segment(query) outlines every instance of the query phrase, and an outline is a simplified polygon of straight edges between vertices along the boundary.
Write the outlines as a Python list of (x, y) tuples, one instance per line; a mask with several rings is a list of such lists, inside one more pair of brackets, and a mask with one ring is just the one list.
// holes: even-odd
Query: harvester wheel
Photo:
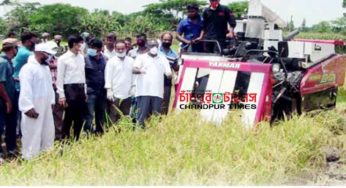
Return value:
[(281, 121), (291, 119), (293, 115), (298, 114), (296, 115), (301, 115), (302, 113), (302, 101), (300, 96), (295, 96), (289, 100), (287, 99), (282, 98), (277, 101), (273, 106), (273, 111), (272, 115), (271, 124), (276, 123), (274, 122)]

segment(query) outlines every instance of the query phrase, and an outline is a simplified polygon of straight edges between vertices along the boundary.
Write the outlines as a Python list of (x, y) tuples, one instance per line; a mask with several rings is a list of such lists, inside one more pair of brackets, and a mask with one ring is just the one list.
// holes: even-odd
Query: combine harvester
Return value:
[(268, 121), (272, 122), (288, 118), (294, 113), (300, 114), (314, 110), (335, 108), (338, 88), (344, 85), (346, 62), (346, 56), (336, 54), (335, 46), (344, 46), (344, 41), (337, 41), (293, 39), (300, 31), (295, 31), (284, 37), (281, 28), (286, 27), (286, 23), (258, 0), (250, 0), (248, 13), (246, 19), (237, 21), (237, 26), (235, 30), (237, 36), (236, 40), (227, 41), (226, 47), (222, 48), (218, 41), (201, 41), (204, 50), (213, 45), (212, 51), (194, 52), (182, 52), (180, 63), (181, 67), (177, 78), (178, 86), (174, 104), (175, 110), (180, 111), (188, 109), (199, 109), (201, 114), (206, 120), (221, 123), (228, 115), (236, 110), (242, 110), (242, 121), (246, 127), (251, 128), (261, 121)]

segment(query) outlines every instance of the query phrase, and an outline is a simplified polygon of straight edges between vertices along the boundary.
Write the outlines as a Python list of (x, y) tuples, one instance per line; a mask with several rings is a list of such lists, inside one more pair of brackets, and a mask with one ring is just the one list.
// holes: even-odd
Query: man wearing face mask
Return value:
[[(93, 132), (97, 134), (103, 134), (103, 127), (105, 120), (106, 95), (106, 90), (104, 89), (105, 81), (105, 71), (106, 61), (104, 56), (102, 53), (103, 42), (98, 39), (92, 39), (89, 43), (89, 47), (87, 50), (87, 55), (85, 58), (86, 63), (85, 68), (86, 79), (88, 100), (87, 101), (88, 110), (87, 111), (85, 120), (86, 120), (84, 127), (84, 131), (89, 133)], [(94, 129), (92, 123), (95, 115), (95, 120), (96, 126)]]
[(22, 32), (21, 39), (22, 45), (23, 46), (19, 47), (18, 52), (16, 56), (13, 60), (14, 70), (14, 77), (17, 82), (16, 84), (16, 88), (19, 95), (20, 86), (19, 81), (19, 73), (21, 69), (27, 62), (29, 56), (32, 55), (32, 51), (34, 50), (36, 42), (37, 44), (39, 40), (36, 34), (29, 32), (24, 32), (23, 34)]
[[(15, 82), (13, 78), (13, 67), (11, 59), (16, 55), (17, 51), (17, 43), (16, 39), (8, 38), (3, 41), (2, 48), (0, 56), (0, 136), (1, 138), (5, 125), (6, 129), (5, 139), (6, 145), (8, 150), (14, 153), (16, 149), (16, 136), (17, 118), (17, 114), (18, 106), (16, 101), (16, 95)], [(4, 162), (3, 157), (3, 153), (1, 145), (2, 143), (2, 139), (0, 139), (0, 166)]]
[[(30, 55), (32, 55), (32, 51), (34, 50), (36, 44), (39, 43), (39, 39), (37, 35), (31, 32), (23, 32), (21, 35), (21, 40), (22, 46), (19, 47), (18, 52), (16, 56), (13, 60), (14, 72), (13, 76), (15, 80), (16, 84), (16, 103), (18, 103), (20, 89), (19, 74), (21, 70), (21, 69), (27, 62)], [(21, 117), (21, 113), (17, 110), (17, 121), (20, 122)], [(18, 132), (20, 132), (20, 126), (18, 126)]]
[(24, 159), (29, 160), (37, 156), (40, 152), (48, 150), (52, 148), (54, 144), (54, 139), (55, 135), (54, 130), (54, 122), (53, 118), (52, 107), (55, 103), (55, 95), (52, 84), (52, 80), (49, 67), (48, 66), (51, 59), (56, 52), (47, 45), (42, 43), (35, 46), (34, 54), (29, 57), (27, 64), (23, 66), (19, 76), (21, 84), (21, 88), (19, 100), (19, 108), (22, 113), (22, 120), (21, 124), (22, 132), (22, 154)]
[[(173, 36), (171, 33), (167, 32), (166, 32), (161, 35), (161, 40), (162, 44), (160, 47), (160, 52), (164, 54), (169, 62), (170, 63), (170, 67), (175, 71), (179, 71), (179, 67), (177, 63), (179, 57), (178, 56), (171, 48), (171, 47), (173, 40)], [(161, 112), (164, 114), (168, 114), (170, 101), (172, 84), (172, 79), (169, 79), (166, 75), (164, 78), (164, 96), (162, 104)]]
[(84, 57), (81, 53), (81, 47), (83, 43), (83, 38), (79, 36), (69, 36), (68, 42), (69, 50), (63, 55), (58, 58), (57, 77), (57, 86), (59, 97), (59, 104), (65, 108), (65, 114), (63, 126), (63, 130), (64, 138), (70, 138), (70, 130), (73, 123), (74, 137), (77, 141), (79, 139), (80, 133), (83, 125), (87, 98), (86, 92), (85, 65), (85, 61)]
[[(105, 78), (106, 82), (105, 87), (107, 90), (107, 98), (110, 104), (109, 109), (109, 116), (112, 123), (116, 123), (121, 117), (121, 115), (127, 116), (130, 112), (132, 91), (134, 87), (133, 62), (135, 61), (130, 57), (126, 55), (126, 46), (124, 40), (117, 41), (115, 46), (116, 56), (109, 61), (106, 66)], [(118, 112), (120, 109), (121, 113)]]
[(138, 107), (137, 122), (143, 129), (145, 127), (144, 122), (151, 114), (159, 114), (161, 111), (161, 104), (163, 99), (164, 89), (164, 74), (170, 79), (172, 75), (170, 64), (165, 56), (159, 53), (158, 44), (157, 40), (150, 40), (148, 43), (149, 52), (137, 57), (134, 64), (134, 68), (133, 72), (138, 75), (136, 82), (136, 94)]
[[(197, 41), (202, 39), (204, 38), (208, 40), (217, 40), (220, 44), (221, 48), (223, 49), (225, 45), (225, 40), (228, 38), (234, 38), (234, 33), (233, 31), (236, 26), (236, 21), (231, 10), (227, 7), (220, 4), (220, 0), (209, 0), (210, 4), (210, 6), (204, 10), (203, 15), (203, 29), (200, 36), (197, 40)], [(214, 52), (215, 47), (215, 43), (207, 43), (206, 50), (209, 52)]]
[(136, 40), (137, 48), (133, 49), (134, 50), (129, 51), (128, 55), (134, 59), (139, 55), (144, 54), (148, 52), (148, 48), (146, 44), (147, 42), (147, 38), (146, 34), (142, 33), (136, 36), (137, 42)]
[[(131, 50), (128, 52), (128, 56), (134, 59), (134, 61), (137, 57), (138, 56), (147, 53), (149, 50), (147, 46), (147, 38), (146, 34), (142, 33), (136, 36), (136, 42), (137, 48), (135, 48)], [(137, 111), (137, 101), (135, 97), (132, 97), (131, 113), (131, 117), (134, 119), (135, 119)], [(137, 79), (137, 76), (135, 76), (134, 79)]]

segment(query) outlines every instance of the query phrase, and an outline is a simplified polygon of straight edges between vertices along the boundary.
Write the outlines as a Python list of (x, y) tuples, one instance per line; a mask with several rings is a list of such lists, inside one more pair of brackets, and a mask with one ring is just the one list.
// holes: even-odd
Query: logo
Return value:
[(214, 94), (213, 95), (213, 103), (218, 104), (222, 104), (224, 100), (223, 101), (224, 96), (223, 98), (224, 95), (221, 93), (216, 93)]
[(241, 66), (241, 64), (239, 63), (221, 62), (215, 61), (210, 61), (209, 64), (210, 67), (222, 68), (226, 68), (239, 69)]
[(331, 83), (336, 82), (336, 75), (333, 73), (329, 74), (323, 74), (320, 82), (322, 84), (327, 83)]
[(179, 107), (181, 109), (196, 109), (200, 110), (205, 109), (214, 109), (218, 110), (223, 109), (227, 109), (231, 110), (238, 109), (252, 110), (257, 108), (258, 97), (256, 93), (243, 94), (226, 92), (224, 93), (213, 93), (209, 91), (202, 93), (198, 93), (191, 91), (181, 91), (178, 96), (178, 100), (180, 104)]

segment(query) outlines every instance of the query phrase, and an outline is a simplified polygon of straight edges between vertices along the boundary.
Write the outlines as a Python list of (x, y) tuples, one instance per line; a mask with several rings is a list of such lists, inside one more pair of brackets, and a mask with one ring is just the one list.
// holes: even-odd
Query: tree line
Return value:
[[(200, 5), (202, 7), (207, 5), (209, 1), (203, 0), (160, 0), (160, 2), (144, 6), (144, 10), (126, 15), (116, 11), (101, 10), (97, 9), (91, 12), (84, 8), (61, 3), (46, 5), (42, 5), (39, 3), (31, 3), (5, 0), (0, 6), (6, 6), (12, 9), (4, 17), (0, 18), (0, 33), (5, 34), (11, 31), (18, 33), (28, 30), (38, 32), (36, 33), (48, 32), (52, 34), (60, 34), (66, 37), (71, 34), (79, 33), (86, 31), (93, 33), (96, 36), (102, 36), (111, 31), (115, 31), (118, 35), (123, 36), (128, 35), (133, 36), (139, 33), (146, 33), (150, 36), (163, 31), (174, 31), (179, 22), (185, 15), (185, 7), (192, 3)], [(229, 4), (230, 7), (236, 11), (235, 14), (239, 16), (243, 13), (247, 6), (247, 2), (243, 1)]]
[[(121, 36), (134, 36), (139, 33), (147, 33), (150, 37), (164, 31), (175, 31), (180, 20), (185, 17), (185, 9), (186, 5), (194, 3), (204, 7), (208, 4), (208, 0), (160, 0), (160, 2), (151, 4), (144, 6), (145, 10), (129, 14), (125, 14), (115, 11), (100, 10), (98, 9), (91, 12), (84, 8), (61, 3), (46, 5), (42, 5), (39, 3), (33, 3), (21, 2), (18, 0), (3, 0), (0, 6), (5, 6), (12, 9), (4, 17), (0, 18), (0, 34), (4, 35), (11, 31), (16, 33), (20, 33), (26, 30), (34, 31), (38, 33), (48, 32), (52, 34), (60, 34), (66, 37), (71, 34), (80, 33), (86, 31), (92, 33), (96, 36), (103, 36), (110, 31), (114, 31)], [(311, 27), (306, 27), (306, 20), (303, 20), (301, 25), (295, 27), (292, 18), (285, 30), (292, 30), (299, 28), (305, 32), (319, 32), (323, 33), (330, 32), (346, 35), (346, 16), (333, 21), (324, 21)], [(242, 17), (248, 8), (248, 1), (240, 1), (228, 4), (236, 17)], [(346, 0), (343, 0), (342, 6), (346, 8)]]

